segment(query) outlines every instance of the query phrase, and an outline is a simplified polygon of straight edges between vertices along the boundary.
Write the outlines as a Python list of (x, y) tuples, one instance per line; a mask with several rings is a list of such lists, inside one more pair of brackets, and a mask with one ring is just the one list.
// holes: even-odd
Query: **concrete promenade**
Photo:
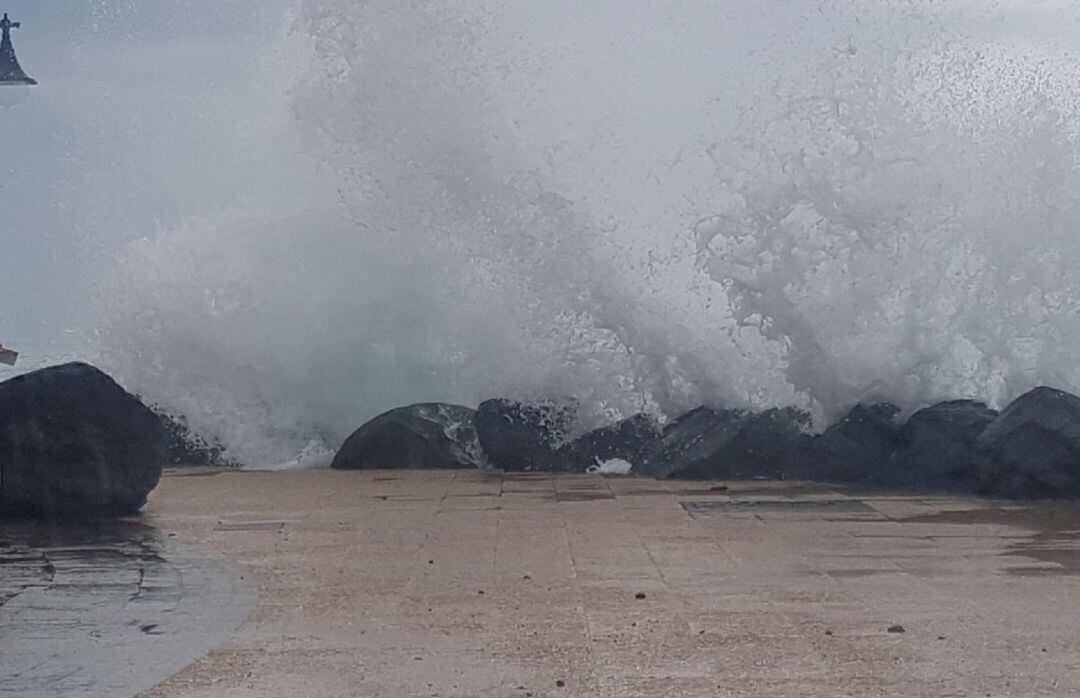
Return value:
[(174, 541), (230, 562), (259, 598), (245, 625), (213, 652), (176, 674), (147, 695), (166, 697), (315, 696), (570, 696), (1080, 696), (1080, 506), (1073, 504), (1018, 505), (948, 497), (879, 495), (788, 483), (684, 483), (546, 475), (505, 476), (475, 472), (179, 472), (168, 474), (152, 497), (143, 521)]

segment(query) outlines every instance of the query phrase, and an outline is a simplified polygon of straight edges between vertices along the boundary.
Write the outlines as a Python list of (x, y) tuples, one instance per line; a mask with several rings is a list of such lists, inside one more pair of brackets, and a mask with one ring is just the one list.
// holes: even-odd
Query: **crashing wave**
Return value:
[(306, 178), (303, 198), (190, 221), (126, 249), (101, 292), (100, 362), (132, 389), (187, 419), (194, 430), (227, 446), (226, 457), (249, 463), (280, 462), (336, 445), (364, 420), (394, 406), (431, 400), (471, 404), (492, 396), (574, 395), (583, 404), (583, 427), (642, 411), (669, 415), (698, 404), (756, 408), (792, 404), (813, 412), (820, 428), (858, 400), (884, 398), (909, 410), (941, 398), (974, 397), (1000, 405), (1038, 383), (1080, 389), (1072, 348), (1080, 338), (1080, 289), (1072, 271), (1080, 261), (1075, 74), (1049, 41), (1039, 51), (986, 33), (983, 20), (995, 9), (961, 11), (915, 0), (874, 6), (848, 2), (696, 2), (669, 12), (641, 0), (604, 7), (565, 2), (429, 4), (311, 0), (297, 6), (281, 43), (309, 60), (298, 80), (285, 86), (300, 147), (283, 166)]

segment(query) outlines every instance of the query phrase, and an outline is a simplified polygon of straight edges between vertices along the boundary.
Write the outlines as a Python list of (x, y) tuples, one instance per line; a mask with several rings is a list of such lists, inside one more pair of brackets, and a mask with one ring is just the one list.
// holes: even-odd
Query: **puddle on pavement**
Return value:
[[(1037, 502), (1035, 503), (1000, 506), (996, 505), (962, 510), (951, 510), (899, 519), (903, 523), (926, 523), (1012, 526), (1032, 531), (1030, 538), (1010, 540), (1010, 550), (1001, 553), (1001, 557), (1011, 559), (1006, 571), (1009, 575), (1024, 576), (1068, 576), (1080, 574), (1080, 502)], [(1034, 564), (1024, 564), (1028, 559)]]
[(255, 599), (221, 563), (196, 558), (163, 541), (154, 529), (131, 522), (101, 521), (54, 524), (34, 522), (0, 522), (0, 663), (0, 696), (130, 696), (145, 691), (211, 650), (246, 619)]
[(1058, 532), (1036, 534), (1033, 538), (1018, 545), (1016, 550), (1011, 551), (1005, 555), (1034, 559), (1042, 564), (1038, 566), (1016, 566), (1008, 570), (1010, 574), (1024, 576), (1080, 575), (1080, 531), (1060, 531)]

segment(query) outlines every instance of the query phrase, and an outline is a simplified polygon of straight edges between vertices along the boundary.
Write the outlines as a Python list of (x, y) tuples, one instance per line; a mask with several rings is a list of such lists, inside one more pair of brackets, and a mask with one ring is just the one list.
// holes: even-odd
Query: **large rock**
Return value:
[(599, 462), (615, 459), (621, 459), (636, 467), (642, 467), (653, 450), (662, 433), (655, 419), (649, 415), (639, 414), (614, 424), (593, 430), (556, 449), (550, 459), (552, 463), (551, 469), (582, 472)]
[(577, 412), (577, 402), (570, 400), (547, 400), (531, 403), (525, 403), (495, 398), (479, 404), (474, 419), (478, 439), (489, 464), (494, 468), (510, 471), (550, 470), (560, 462), (554, 455), (555, 450), (566, 441)]
[(337, 469), (436, 469), (475, 468), (484, 464), (473, 424), (474, 410), (463, 406), (440, 403), (423, 403), (391, 410), (376, 417), (363, 425), (348, 437), (334, 458), (331, 467)]
[(987, 460), (977, 448), (977, 439), (999, 413), (980, 402), (965, 400), (956, 400), (937, 404), (915, 412), (903, 426), (899, 433), (899, 448), (892, 456), (889, 467), (877, 477), (880, 483), (901, 487), (976, 492), (983, 488), (987, 477)]
[(900, 444), (899, 408), (889, 403), (877, 403), (869, 405), (857, 405), (842, 419), (829, 427), (811, 442), (811, 448), (800, 457), (794, 476), (803, 479), (849, 483), (876, 483), (888, 469), (890, 460)]
[(0, 516), (89, 516), (124, 515), (137, 512), (159, 480), (168, 437), (157, 415), (99, 370), (83, 363), (73, 363), (28, 373), (0, 383)]
[(683, 415), (669, 424), (644, 465), (636, 472), (662, 478), (695, 479), (750, 479), (759, 477), (781, 479), (788, 476), (788, 471), (806, 448), (810, 438), (802, 432), (810, 420), (807, 414), (791, 408), (769, 410), (759, 413), (730, 410), (718, 410), (702, 407)]
[(1080, 495), (1080, 397), (1048, 387), (1039, 387), (1016, 399), (987, 426), (977, 441), (980, 452), (990, 461), (989, 469), (983, 489), (987, 493), (1012, 497), (1075, 497)]

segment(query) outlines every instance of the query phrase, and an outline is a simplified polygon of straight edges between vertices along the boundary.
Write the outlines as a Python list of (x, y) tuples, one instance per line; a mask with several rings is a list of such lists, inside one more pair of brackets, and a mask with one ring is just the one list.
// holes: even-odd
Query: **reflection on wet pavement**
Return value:
[(1010, 547), (1001, 555), (1016, 559), (1016, 563), (1005, 569), (1010, 575), (1029, 576), (1080, 575), (1080, 511), (1074, 502), (1041, 502), (1033, 504), (1014, 504), (956, 511), (943, 511), (935, 514), (909, 518), (907, 522), (985, 525), (1008, 525), (1030, 530), (1030, 536), (1010, 538)]
[(214, 647), (247, 617), (253, 598), (238, 586), (231, 573), (218, 563), (195, 559), (163, 543), (154, 529), (127, 522), (67, 522), (61, 525), (37, 523), (0, 523), (0, 695), (39, 696), (126, 696), (146, 690)]

